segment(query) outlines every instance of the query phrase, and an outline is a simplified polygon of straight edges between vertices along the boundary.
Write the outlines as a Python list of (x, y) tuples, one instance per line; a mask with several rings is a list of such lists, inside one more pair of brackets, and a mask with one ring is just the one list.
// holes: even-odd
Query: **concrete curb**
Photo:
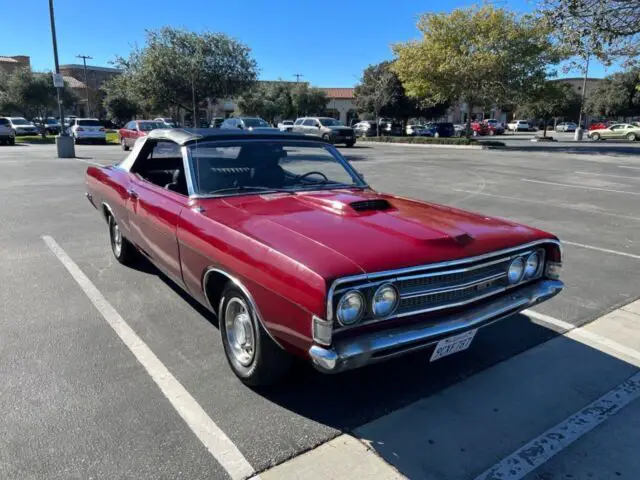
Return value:
[(427, 144), (401, 143), (402, 142), (394, 143), (378, 142), (360, 141), (360, 145), (381, 145), (393, 147), (412, 147), (421, 148), (438, 149), (442, 148), (449, 149), (478, 150), (484, 150), (505, 149), (509, 147), (505, 146), (473, 145), (458, 145), (436, 144), (431, 145)]

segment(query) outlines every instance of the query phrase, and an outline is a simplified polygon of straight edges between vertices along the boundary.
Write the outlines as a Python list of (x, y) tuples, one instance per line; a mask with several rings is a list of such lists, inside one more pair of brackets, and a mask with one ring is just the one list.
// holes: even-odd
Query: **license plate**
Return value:
[(474, 329), (451, 337), (446, 338), (438, 342), (430, 360), (432, 362), (446, 356), (460, 352), (469, 348), (478, 329)]

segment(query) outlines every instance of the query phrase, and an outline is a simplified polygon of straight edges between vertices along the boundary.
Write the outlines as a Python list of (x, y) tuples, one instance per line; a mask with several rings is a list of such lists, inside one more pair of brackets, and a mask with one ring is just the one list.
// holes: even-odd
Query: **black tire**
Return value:
[(122, 150), (124, 151), (128, 151), (129, 150), (129, 146), (126, 143), (126, 142), (125, 138), (121, 138), (120, 142)]
[(346, 145), (347, 148), (352, 148), (355, 144), (355, 142), (351, 141), (352, 142), (347, 142)]
[[(289, 371), (293, 361), (291, 355), (279, 347), (266, 332), (257, 318), (251, 303), (242, 291), (232, 284), (226, 287), (222, 294), (218, 316), (220, 333), (227, 360), (235, 375), (245, 384), (252, 387), (267, 386), (278, 382), (284, 378)], [(244, 326), (233, 328), (236, 324), (237, 320), (231, 319), (244, 315)], [(243, 337), (244, 343), (240, 345), (234, 341), (237, 329)], [(247, 353), (247, 346), (251, 344), (252, 354)], [(228, 334), (228, 323), (233, 329)], [(248, 334), (253, 336), (247, 343)], [(240, 313), (236, 310), (240, 308)]]
[[(124, 265), (132, 265), (137, 259), (137, 252), (134, 247), (122, 234), (119, 229), (118, 223), (112, 215), (109, 215), (108, 221), (111, 250), (114, 256), (118, 262)], [(119, 240), (120, 244), (118, 246), (118, 241), (117, 237), (119, 233)]]
[(0, 145), (7, 145), (9, 141), (10, 140), (6, 139), (2, 138), (4, 139), (0, 139)]
[(591, 135), (591, 139), (595, 141), (599, 141), (601, 138), (600, 134), (596, 133), (594, 133)]
[(322, 137), (322, 139), (326, 141), (326, 142), (333, 143), (331, 140), (331, 138), (329, 134), (324, 134)]
[(12, 146), (15, 145), (15, 136), (8, 138), (8, 145)]
[(637, 139), (637, 137), (635, 133), (634, 133), (631, 132), (626, 135), (626, 139), (630, 141), (636, 141)]

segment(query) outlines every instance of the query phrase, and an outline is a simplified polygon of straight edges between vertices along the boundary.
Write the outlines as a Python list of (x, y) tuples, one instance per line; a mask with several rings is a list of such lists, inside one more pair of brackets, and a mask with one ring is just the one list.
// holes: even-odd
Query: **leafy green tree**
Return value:
[(544, 123), (544, 128), (543, 137), (547, 137), (547, 126), (551, 117), (560, 116), (569, 108), (571, 100), (573, 96), (573, 90), (571, 86), (567, 84), (553, 81), (547, 81), (543, 83), (535, 85), (531, 90), (528, 101), (517, 108), (515, 112), (517, 117), (538, 119), (542, 119)]
[(607, 77), (591, 91), (585, 105), (585, 110), (591, 114), (605, 116), (618, 116), (631, 117), (640, 115), (640, 68), (635, 68), (622, 72), (616, 73)]
[(130, 98), (142, 98), (157, 110), (169, 110), (173, 107), (179, 107), (192, 112), (194, 124), (197, 120), (197, 107), (202, 100), (228, 98), (242, 93), (253, 85), (257, 76), (257, 64), (251, 56), (249, 47), (221, 33), (196, 33), (180, 29), (166, 27), (153, 31), (147, 31), (146, 44), (143, 48), (135, 48), (127, 58), (118, 58), (116, 63), (122, 69), (129, 80)]
[(300, 116), (316, 115), (320, 116), (325, 114), (328, 101), (326, 92), (318, 88), (310, 87), (305, 83), (295, 85), (292, 92), (292, 105), (297, 117)]
[[(381, 114), (389, 114), (403, 99), (405, 93), (401, 83), (396, 73), (391, 70), (391, 62), (383, 62), (376, 65), (371, 65), (365, 69), (360, 83), (354, 89), (355, 103), (359, 110), (366, 112), (371, 112), (377, 125)], [(377, 129), (379, 137), (381, 129)]]
[(119, 123), (125, 123), (140, 113), (143, 109), (142, 100), (136, 96), (135, 90), (131, 87), (129, 74), (124, 74), (113, 78), (105, 83), (103, 87), (106, 93), (104, 104), (108, 115)]
[[(51, 73), (45, 72), (34, 72), (29, 69), (23, 68), (15, 71), (9, 75), (5, 75), (0, 82), (0, 110), (8, 113), (16, 112), (27, 118), (41, 117), (45, 118), (56, 114), (58, 109), (57, 96)], [(65, 108), (70, 108), (78, 100), (68, 87), (63, 89), (61, 99)]]
[[(530, 15), (518, 16), (503, 9), (485, 5), (479, 8), (457, 9), (449, 13), (429, 13), (421, 16), (418, 23), (422, 39), (394, 45), (393, 49), (397, 58), (393, 65), (408, 95), (423, 99), (430, 104), (466, 102), (470, 114), (474, 107), (490, 104), (516, 104), (524, 100), (533, 85), (544, 83), (549, 66), (558, 63), (563, 53), (553, 45), (548, 24)], [(466, 132), (470, 133), (470, 115), (468, 115)]]
[(278, 118), (290, 118), (295, 115), (295, 111), (293, 101), (293, 85), (288, 82), (278, 81), (276, 82), (265, 82), (259, 83), (252, 89), (244, 93), (238, 101), (238, 107), (243, 114), (259, 116), (272, 123)]

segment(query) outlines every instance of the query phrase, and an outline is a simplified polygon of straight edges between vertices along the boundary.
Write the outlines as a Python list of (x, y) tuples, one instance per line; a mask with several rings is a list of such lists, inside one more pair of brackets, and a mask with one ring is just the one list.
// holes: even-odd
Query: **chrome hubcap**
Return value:
[(241, 298), (233, 297), (227, 304), (224, 317), (227, 343), (232, 354), (237, 362), (244, 366), (250, 365), (253, 360), (255, 352), (255, 339), (253, 325), (250, 312), (246, 304)]
[(122, 236), (118, 226), (115, 220), (112, 225), (112, 231), (113, 245), (114, 253), (119, 257), (121, 252), (122, 246)]

